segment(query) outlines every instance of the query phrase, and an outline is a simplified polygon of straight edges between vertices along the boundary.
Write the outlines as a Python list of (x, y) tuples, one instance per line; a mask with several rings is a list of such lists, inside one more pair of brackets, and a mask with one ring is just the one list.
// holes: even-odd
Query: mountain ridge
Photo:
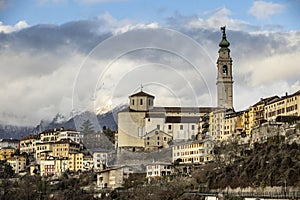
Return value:
[(31, 134), (37, 134), (43, 131), (51, 129), (58, 128), (71, 129), (79, 131), (82, 123), (87, 120), (89, 120), (93, 123), (95, 131), (101, 131), (104, 126), (114, 131), (117, 130), (117, 116), (118, 112), (124, 109), (129, 106), (124, 104), (125, 105), (120, 105), (115, 107), (111, 110), (103, 114), (97, 115), (95, 113), (88, 111), (82, 112), (74, 116), (67, 120), (66, 117), (59, 113), (56, 114), (53, 119), (49, 122), (42, 120), (36, 127), (11, 125), (0, 124), (0, 138), (4, 138), (6, 139), (10, 138), (19, 139)]

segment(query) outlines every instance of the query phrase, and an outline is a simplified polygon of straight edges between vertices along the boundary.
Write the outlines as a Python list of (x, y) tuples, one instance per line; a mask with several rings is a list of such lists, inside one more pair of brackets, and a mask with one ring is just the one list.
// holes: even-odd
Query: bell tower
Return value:
[(217, 62), (217, 70), (218, 68), (217, 77), (217, 105), (218, 107), (229, 108), (233, 108), (233, 87), (232, 66), (232, 60), (230, 56), (230, 48), (229, 50), (230, 43), (226, 40), (225, 26), (221, 27), (222, 35), (222, 39), (220, 43), (219, 44), (220, 48), (218, 52), (219, 56)]

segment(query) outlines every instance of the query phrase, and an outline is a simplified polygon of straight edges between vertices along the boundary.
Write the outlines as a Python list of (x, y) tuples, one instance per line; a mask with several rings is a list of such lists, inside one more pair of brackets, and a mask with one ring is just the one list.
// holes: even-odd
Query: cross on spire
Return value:
[(141, 91), (143, 91), (143, 85), (141, 83)]

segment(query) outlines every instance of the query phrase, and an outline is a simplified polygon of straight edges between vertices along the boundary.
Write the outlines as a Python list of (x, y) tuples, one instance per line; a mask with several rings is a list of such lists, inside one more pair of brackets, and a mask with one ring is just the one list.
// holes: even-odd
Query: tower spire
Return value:
[(226, 34), (226, 27), (224, 26), (220, 28), (220, 29), (222, 33), (222, 38), (220, 43), (219, 44), (220, 48), (218, 52), (219, 52), (219, 56), (217, 62), (218, 73), (217, 82), (217, 95), (218, 101), (217, 103), (218, 107), (231, 108), (233, 108), (233, 87), (232, 66), (232, 60), (230, 56), (230, 49), (228, 48), (231, 44), (227, 41)]
[(219, 44), (220, 48), (221, 47), (219, 51), (225, 50), (229, 50), (230, 43), (228, 42), (226, 36), (226, 31), (225, 33), (226, 29), (226, 26), (221, 27), (220, 29), (222, 32), (222, 39), (220, 43)]

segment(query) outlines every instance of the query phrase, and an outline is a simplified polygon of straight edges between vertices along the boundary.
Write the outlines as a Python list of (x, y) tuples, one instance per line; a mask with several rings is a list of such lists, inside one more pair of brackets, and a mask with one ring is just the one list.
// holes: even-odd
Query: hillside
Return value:
[(223, 188), (230, 186), (231, 188), (252, 186), (253, 187), (276, 186), (282, 186), (285, 184), (288, 186), (300, 186), (300, 145), (295, 142), (291, 144), (286, 144), (281, 136), (276, 136), (266, 142), (261, 144), (255, 143), (253, 149), (248, 149), (238, 145), (232, 144), (219, 148), (219, 154), (225, 153), (230, 156), (230, 160), (227, 160), (228, 165), (221, 161), (217, 161), (202, 167), (193, 174), (199, 183), (206, 183), (209, 188)]

